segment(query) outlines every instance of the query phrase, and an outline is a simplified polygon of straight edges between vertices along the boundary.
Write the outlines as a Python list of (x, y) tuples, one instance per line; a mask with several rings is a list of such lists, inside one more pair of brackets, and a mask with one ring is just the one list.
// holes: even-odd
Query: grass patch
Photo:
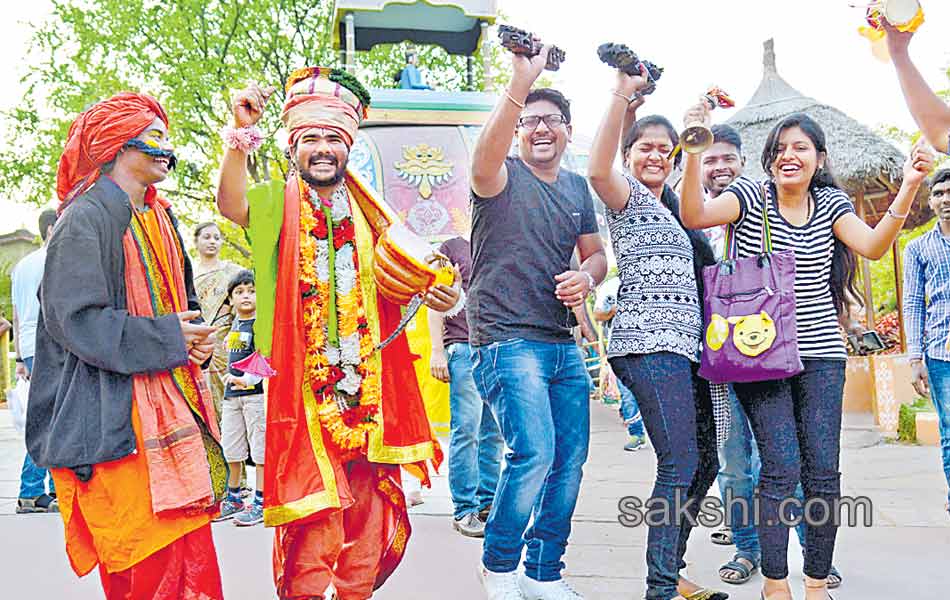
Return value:
[(929, 399), (923, 397), (919, 397), (911, 404), (901, 405), (899, 413), (898, 432), (898, 441), (912, 443), (917, 443), (916, 418), (917, 413), (924, 412), (933, 412), (933, 405)]

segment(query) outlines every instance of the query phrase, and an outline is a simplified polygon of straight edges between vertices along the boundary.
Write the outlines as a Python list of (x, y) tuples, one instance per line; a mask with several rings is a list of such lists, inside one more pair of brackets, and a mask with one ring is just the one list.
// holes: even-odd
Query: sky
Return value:
[[(774, 37), (779, 73), (800, 92), (839, 109), (872, 128), (884, 124), (916, 130), (902, 97), (891, 65), (873, 59), (868, 42), (856, 32), (863, 21), (863, 9), (850, 7), (863, 0), (585, 0), (578, 2), (539, 0), (498, 0), (508, 23), (531, 31), (566, 50), (567, 59), (553, 82), (571, 99), (575, 132), (588, 137), (594, 134), (614, 82), (612, 70), (597, 59), (596, 47), (603, 42), (625, 43), (642, 56), (666, 68), (657, 91), (641, 109), (641, 114), (659, 113), (680, 124), (684, 110), (712, 84), (729, 92), (741, 108), (751, 97), (762, 77), (762, 42)], [(30, 23), (47, 18), (50, 8), (48, 0), (6, 3), (0, 30), (0, 84), (0, 110), (9, 108), (20, 98), (23, 60), (30, 38)], [(945, 70), (950, 64), (950, 3), (945, 0), (921, 0), (928, 18), (911, 45), (912, 57), (934, 89), (948, 88)], [(36, 210), (0, 197), (0, 234), (23, 226), (35, 232)], [(728, 110), (716, 110), (713, 121), (728, 119)]]

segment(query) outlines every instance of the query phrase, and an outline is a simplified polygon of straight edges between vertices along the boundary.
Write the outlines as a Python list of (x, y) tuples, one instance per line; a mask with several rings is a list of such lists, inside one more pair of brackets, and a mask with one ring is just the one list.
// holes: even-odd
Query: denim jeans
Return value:
[[(761, 558), (761, 549), (757, 529), (754, 524), (752, 515), (741, 507), (745, 506), (752, 507), (755, 490), (759, 485), (761, 462), (758, 449), (746, 413), (730, 384), (729, 393), (732, 406), (731, 411), (732, 421), (729, 435), (719, 452), (720, 468), (718, 482), (723, 503), (729, 510), (727, 523), (732, 531), (736, 554), (758, 564)], [(803, 522), (795, 528), (801, 547), (805, 549), (805, 526)], [(796, 488), (794, 496), (804, 505), (804, 493), (800, 482)], [(734, 502), (729, 503), (730, 496)]]
[(587, 458), (590, 434), (589, 377), (575, 343), (552, 343), (513, 339), (474, 348), (474, 376), (479, 391), (493, 409), (509, 449), (486, 526), (482, 561), (487, 570), (499, 573), (515, 572), (525, 545), (527, 549), (524, 563), (526, 576), (539, 581), (557, 581), (564, 566), (561, 559), (566, 548), (582, 477), (582, 468)]
[[(943, 466), (949, 487), (950, 487), (950, 362), (936, 359), (932, 359), (928, 357), (926, 363), (931, 394), (939, 420), (939, 428), (941, 441)], [(948, 492), (948, 502), (950, 502), (950, 492)]]
[(446, 350), (450, 380), (450, 390), (451, 432), (448, 463), (449, 469), (449, 486), (454, 506), (454, 518), (459, 519), (471, 513), (479, 511), (492, 504), (499, 477), (501, 456), (504, 449), (504, 442), (493, 414), (478, 392), (472, 372), (472, 349), (468, 343), (453, 343)]
[[(55, 493), (54, 483), (52, 477), (48, 472), (47, 469), (36, 466), (31, 457), (26, 452), (21, 471), (19, 498), (35, 498), (42, 495), (47, 492), (46, 485), (47, 478), (49, 482), (49, 493)], [(32, 373), (33, 357), (26, 357), (24, 361), (27, 371)]]
[(620, 412), (626, 426), (629, 435), (641, 437), (645, 435), (645, 431), (642, 417), (640, 413), (639, 407), (633, 394), (618, 378), (617, 385), (620, 395)]
[(758, 451), (744, 410), (735, 393), (733, 387), (729, 386), (732, 419), (729, 434), (719, 452), (720, 470), (718, 476), (718, 483), (723, 502), (729, 511), (727, 522), (730, 526), (738, 555), (758, 563), (761, 553), (757, 530), (748, 511), (742, 510), (743, 506), (751, 507), (755, 490), (758, 485), (761, 465)]
[[(760, 511), (759, 538), (762, 550), (762, 575), (772, 579), (782, 579), (788, 576), (787, 556), (788, 528), (780, 518), (780, 506), (784, 500), (793, 496), (800, 480), (806, 501), (819, 500), (827, 507), (834, 507), (840, 496), (840, 478), (839, 465), (843, 388), (845, 375), (845, 360), (804, 360), (805, 371), (793, 377), (765, 382), (734, 384), (736, 393), (749, 419), (762, 462), (759, 486)], [(824, 519), (823, 511), (816, 506), (815, 521), (826, 520), (822, 525), (805, 525), (805, 553), (804, 574), (815, 579), (826, 579), (831, 568), (837, 530), (835, 519)], [(784, 515), (786, 522), (791, 515), (790, 511)]]
[[(688, 358), (672, 353), (662, 352), (653, 354), (631, 355), (612, 358), (610, 362), (616, 374), (631, 390), (638, 400), (643, 419), (657, 457), (657, 474), (650, 502), (660, 501), (673, 508), (679, 496), (681, 506), (688, 499), (695, 499), (690, 512), (694, 519), (699, 510), (699, 503), (715, 479), (718, 468), (715, 427), (708, 384), (696, 376), (696, 367)], [(650, 525), (647, 542), (647, 600), (669, 600), (677, 595), (676, 587), (688, 539), (692, 529), (688, 520), (674, 521), (668, 517), (663, 524)]]

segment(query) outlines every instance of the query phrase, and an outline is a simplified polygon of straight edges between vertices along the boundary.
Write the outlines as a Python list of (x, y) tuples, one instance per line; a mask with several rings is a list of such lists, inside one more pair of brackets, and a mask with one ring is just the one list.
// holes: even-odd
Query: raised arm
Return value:
[(899, 233), (909, 212), (921, 184), (933, 167), (936, 155), (919, 140), (914, 146), (904, 166), (904, 178), (898, 194), (885, 215), (873, 229), (853, 213), (845, 214), (834, 223), (835, 236), (855, 252), (869, 259), (877, 260), (885, 254)]
[(626, 207), (630, 194), (630, 184), (622, 173), (613, 168), (614, 159), (617, 154), (623, 127), (626, 121), (627, 109), (632, 103), (630, 99), (636, 92), (648, 84), (643, 76), (631, 76), (617, 70), (615, 89), (611, 94), (608, 107), (603, 117), (591, 147), (588, 168), (588, 177), (599, 198), (610, 208), (615, 211), (622, 211)]
[[(740, 205), (738, 197), (733, 192), (724, 192), (715, 198), (706, 200), (702, 182), (701, 154), (685, 153), (683, 176), (680, 183), (680, 217), (684, 226), (690, 229), (702, 229), (734, 222), (740, 217)], [(684, 121), (688, 123), (701, 122), (709, 126), (711, 121), (709, 105), (705, 99), (701, 99), (698, 103), (687, 111)]]
[(945, 153), (949, 151), (948, 136), (950, 136), (950, 108), (930, 88), (909, 55), (909, 45), (914, 32), (901, 32), (885, 21), (884, 25), (887, 32), (887, 43), (892, 62), (896, 70), (903, 94), (914, 119), (927, 141), (937, 149)]
[(508, 174), (504, 161), (507, 156), (523, 106), (532, 86), (546, 65), (550, 47), (546, 44), (539, 54), (531, 58), (520, 55), (512, 54), (513, 76), (508, 88), (501, 96), (479, 137), (472, 155), (471, 186), (475, 194), (483, 198), (490, 198), (500, 194), (507, 184)]
[[(248, 227), (247, 174), (247, 153), (241, 150), (229, 147), (225, 151), (220, 170), (217, 204), (221, 215), (242, 227)], [(273, 86), (263, 89), (254, 84), (237, 93), (232, 100), (233, 127), (237, 129), (253, 126), (260, 120), (267, 100), (274, 91)]]

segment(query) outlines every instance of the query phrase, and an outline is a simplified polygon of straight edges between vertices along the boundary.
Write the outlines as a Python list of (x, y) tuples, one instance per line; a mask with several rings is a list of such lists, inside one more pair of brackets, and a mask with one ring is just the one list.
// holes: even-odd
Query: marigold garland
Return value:
[[(339, 363), (343, 362), (342, 353), (336, 348), (329, 348), (327, 329), (329, 318), (329, 282), (319, 279), (317, 264), (319, 254), (318, 240), (328, 240), (332, 226), (334, 249), (338, 252), (348, 244), (353, 256), (353, 266), (358, 274), (359, 267), (355, 247), (355, 229), (352, 218), (348, 216), (331, 225), (319, 206), (305, 200), (300, 203), (300, 291), (302, 299), (305, 337), (307, 345), (305, 364), (307, 378), (318, 404), (318, 418), (335, 445), (344, 453), (365, 452), (369, 432), (378, 427), (376, 420), (381, 393), (378, 361), (368, 360), (375, 348), (364, 311), (358, 277), (353, 274), (357, 284), (346, 294), (340, 294), (337, 289), (336, 306), (340, 343), (354, 334), (359, 334), (359, 363), (355, 365), (330, 364), (328, 354), (333, 353)], [(361, 378), (358, 392), (355, 396), (343, 395), (337, 386), (345, 377), (344, 367), (352, 366)], [(300, 179), (301, 199), (310, 199), (310, 188)], [(346, 405), (340, 406), (344, 397)]]

